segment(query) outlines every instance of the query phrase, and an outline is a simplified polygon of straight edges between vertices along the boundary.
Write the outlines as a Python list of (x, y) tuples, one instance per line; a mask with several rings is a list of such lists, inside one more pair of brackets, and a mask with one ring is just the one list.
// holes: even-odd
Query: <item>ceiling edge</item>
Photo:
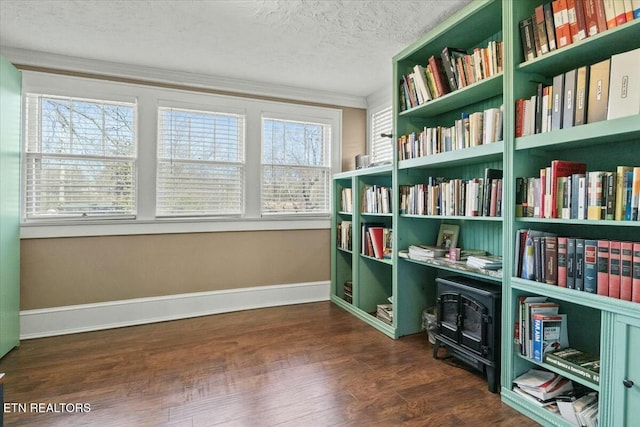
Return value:
[(367, 108), (367, 102), (366, 97), (347, 95), (324, 91), (235, 79), (203, 74), (185, 72), (88, 59), (15, 48), (0, 46), (0, 54), (13, 63), (37, 67), (43, 67), (78, 72), (99, 74), (116, 77), (137, 79), (169, 84), (175, 84), (199, 87), (223, 91), (308, 102), (346, 107), (361, 108)]

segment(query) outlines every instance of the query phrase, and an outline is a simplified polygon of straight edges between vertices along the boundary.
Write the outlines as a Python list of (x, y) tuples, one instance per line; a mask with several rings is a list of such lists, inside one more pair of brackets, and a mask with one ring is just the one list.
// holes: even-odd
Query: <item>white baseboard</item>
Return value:
[(255, 287), (135, 299), (22, 311), (20, 313), (20, 339), (28, 339), (122, 327), (251, 309), (304, 303), (329, 300), (330, 281)]

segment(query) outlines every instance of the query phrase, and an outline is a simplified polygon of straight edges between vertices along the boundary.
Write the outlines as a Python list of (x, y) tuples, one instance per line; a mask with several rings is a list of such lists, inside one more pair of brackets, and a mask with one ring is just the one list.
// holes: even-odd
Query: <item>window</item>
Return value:
[(329, 187), (331, 172), (331, 157), (330, 153), (331, 127), (320, 123), (263, 118), (262, 131), (262, 187), (261, 208), (262, 214), (329, 214), (330, 193)]
[(392, 108), (389, 106), (378, 111), (372, 114), (371, 119), (371, 136), (370, 134), (372, 163), (379, 164), (392, 161), (393, 157), (393, 147), (392, 138), (386, 137), (382, 137), (381, 134), (391, 134), (393, 125), (392, 116)]
[(160, 217), (164, 216), (239, 215), (243, 214), (244, 162), (244, 119), (243, 115), (206, 112), (162, 107), (159, 109), (158, 154), (156, 189), (156, 215)]
[(30, 219), (64, 217), (86, 218), (105, 217), (131, 217), (136, 215), (136, 103), (109, 102), (97, 100), (28, 94), (26, 98), (25, 139), (25, 217)]
[(326, 229), (330, 224), (330, 174), (341, 169), (340, 141), (342, 118), (340, 109), (215, 94), (204, 91), (170, 88), (36, 72), (25, 70), (23, 74), (25, 141), (22, 156), (22, 219), (21, 236), (25, 238), (263, 230)]

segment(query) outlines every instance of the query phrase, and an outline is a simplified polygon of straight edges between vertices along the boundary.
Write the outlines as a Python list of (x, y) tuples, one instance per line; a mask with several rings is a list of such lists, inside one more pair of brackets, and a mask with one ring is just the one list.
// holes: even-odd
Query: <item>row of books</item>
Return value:
[(398, 160), (404, 160), (473, 147), (491, 143), (502, 140), (503, 118), (503, 106), (472, 113), (462, 113), (460, 119), (454, 121), (454, 126), (450, 127), (441, 126), (429, 128), (425, 126), (421, 132), (414, 132), (398, 137)]
[(380, 259), (387, 258), (391, 258), (392, 252), (392, 229), (387, 227), (382, 224), (366, 223), (361, 224), (362, 232), (361, 253), (366, 256), (373, 257)]
[[(548, 301), (545, 296), (520, 296), (518, 303), (518, 310), (516, 323), (514, 331), (514, 338), (515, 350), (521, 355), (541, 362), (545, 353), (558, 350), (569, 346), (565, 314), (559, 314), (559, 307), (557, 303)], [(543, 334), (543, 327), (548, 327), (546, 334)]]
[(572, 425), (588, 427), (598, 427), (598, 393), (586, 387), (574, 383), (568, 379), (556, 373), (538, 368), (533, 368), (514, 379), (513, 391), (535, 405), (549, 410), (560, 415)]
[(391, 187), (376, 185), (369, 185), (364, 187), (362, 195), (361, 205), (362, 213), (377, 214), (388, 214), (392, 213), (392, 199), (391, 195), (392, 191)]
[(343, 299), (347, 302), (351, 304), (353, 303), (353, 282), (350, 280), (344, 282), (343, 289), (344, 295)]
[(337, 247), (344, 250), (352, 250), (352, 221), (343, 221), (337, 224)]
[(551, 233), (532, 230), (521, 229), (516, 232), (514, 275), (525, 279), (629, 301), (640, 302), (640, 242), (597, 239), (588, 239), (577, 237), (557, 236)]
[(631, 115), (640, 114), (640, 48), (614, 55), (610, 58), (592, 65), (580, 67), (555, 76), (551, 85), (538, 84), (536, 93), (530, 99), (519, 99), (516, 103), (516, 119), (515, 136), (519, 137), (542, 133)]
[(585, 163), (561, 160), (554, 160), (549, 167), (541, 168), (538, 177), (516, 177), (515, 215), (519, 217), (632, 221), (640, 221), (640, 166), (618, 166), (615, 171), (588, 171)]
[(527, 61), (595, 35), (633, 20), (640, 18), (640, 0), (556, 0), (549, 3), (537, 6), (532, 15), (519, 22), (522, 49), (525, 61)]
[(494, 217), (502, 215), (502, 170), (486, 168), (483, 177), (474, 178), (466, 180), (462, 179), (449, 179), (433, 177), (429, 177), (426, 184), (406, 185), (400, 186), (400, 213), (412, 215), (468, 216), (490, 216)]
[(341, 193), (340, 204), (341, 202), (340, 211), (343, 212), (347, 212), (352, 213), (353, 211), (352, 200), (352, 189), (348, 187), (344, 187), (346, 188), (342, 188)]
[(503, 41), (489, 41), (486, 47), (479, 47), (469, 50), (458, 48), (444, 47), (440, 56), (430, 56), (426, 65), (416, 64), (410, 73), (403, 76), (400, 82), (400, 110), (403, 111), (415, 107), (481, 80), (491, 77), (503, 71)]

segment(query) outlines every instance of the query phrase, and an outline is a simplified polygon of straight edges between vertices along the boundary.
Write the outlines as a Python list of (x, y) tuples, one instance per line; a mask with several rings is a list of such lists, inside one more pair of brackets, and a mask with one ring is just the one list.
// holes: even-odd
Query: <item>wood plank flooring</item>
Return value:
[[(533, 426), (538, 425), (500, 402), (499, 395), (488, 392), (486, 383), (480, 375), (432, 358), (432, 349), (424, 333), (392, 340), (329, 302), (322, 302), (223, 314), (140, 326), (24, 341), (0, 362), (0, 372), (5, 372), (4, 404), (26, 403), (26, 411), (20, 412), (18, 406), (4, 415), (5, 426), (196, 426), (457, 426)], [(38, 410), (55, 410), (59, 412), (36, 412), (30, 405), (42, 403)], [(88, 404), (72, 412), (65, 411), (76, 408), (65, 404)]]

